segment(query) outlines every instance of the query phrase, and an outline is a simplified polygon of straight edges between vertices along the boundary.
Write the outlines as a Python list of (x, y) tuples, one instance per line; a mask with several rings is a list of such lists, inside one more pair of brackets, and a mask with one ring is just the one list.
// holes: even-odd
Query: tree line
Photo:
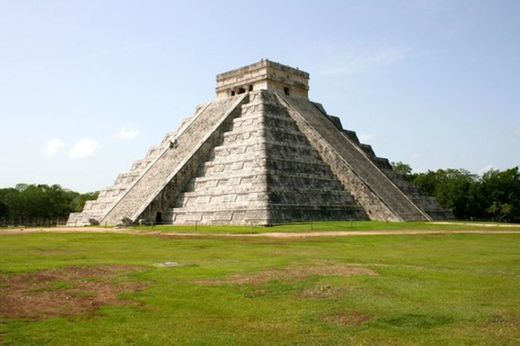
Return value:
[[(463, 169), (442, 169), (420, 173), (414, 173), (409, 165), (401, 162), (393, 163), (393, 168), (424, 194), (435, 197), (442, 207), (452, 210), (454, 215), (458, 219), (471, 220), (490, 220), (508, 222), (520, 222), (520, 174), (519, 167), (503, 170), (490, 170), (482, 175), (473, 174)], [(13, 224), (38, 224), (47, 223), (52, 219), (64, 222), (71, 212), (80, 212), (87, 200), (97, 199), (98, 192), (81, 193), (62, 188), (60, 185), (30, 184), (18, 184), (13, 188), (0, 188), (0, 225)]]
[(410, 166), (401, 162), (391, 163), (395, 170), (401, 173), (411, 184), (415, 186), (424, 194), (435, 197), (441, 206), (452, 210), (456, 219), (473, 220), (491, 220), (505, 222), (520, 222), (520, 177), (519, 166), (501, 171), (492, 169), (481, 175), (474, 174), (464, 169), (441, 169), (434, 171), (428, 171), (424, 173), (413, 173)]
[(71, 212), (77, 212), (81, 211), (87, 200), (97, 199), (98, 192), (81, 193), (62, 188), (60, 185), (32, 184), (18, 184), (13, 188), (4, 188), (0, 189), (0, 225), (4, 224), (32, 224), (36, 225), (49, 223), (51, 219), (63, 222)]

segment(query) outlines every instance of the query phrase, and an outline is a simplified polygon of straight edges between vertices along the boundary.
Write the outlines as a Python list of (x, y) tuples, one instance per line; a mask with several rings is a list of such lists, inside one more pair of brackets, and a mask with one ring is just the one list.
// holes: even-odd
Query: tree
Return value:
[(94, 200), (98, 198), (99, 192), (88, 192), (90, 193), (81, 194), (77, 194), (71, 201), (69, 205), (71, 210), (74, 212), (80, 212), (83, 210), (85, 203), (89, 200)]
[(0, 189), (0, 217), (8, 217), (12, 220), (16, 221), (21, 220), (28, 220), (36, 218), (46, 219), (67, 217), (70, 212), (82, 210), (86, 200), (97, 198), (98, 193), (88, 193), (82, 194), (73, 191), (67, 190), (56, 184), (51, 186), (43, 184), (36, 185), (32, 184), (17, 184), (15, 188)]
[(419, 173), (413, 179), (412, 183), (419, 188), (421, 192), (427, 195), (434, 196), (442, 207), (452, 210), (456, 217), (465, 219), (474, 217), (473, 208), (475, 189), (475, 185), (478, 184), (478, 176), (472, 174), (466, 170), (462, 169), (449, 169), (443, 170), (441, 169), (434, 172), (429, 170), (427, 173)]
[(398, 162), (391, 162), (391, 165), (394, 171), (403, 175), (406, 180), (411, 180), (412, 176), (412, 170), (411, 166), (400, 161)]
[(486, 207), (486, 211), (489, 217), (495, 218), (501, 221), (505, 221), (520, 220), (520, 172), (518, 167), (505, 170), (504, 171), (492, 170), (485, 173), (482, 178), (482, 184), (481, 188), (482, 194)]
[(0, 218), (5, 218), (7, 217), (9, 212), (6, 204), (0, 200)]

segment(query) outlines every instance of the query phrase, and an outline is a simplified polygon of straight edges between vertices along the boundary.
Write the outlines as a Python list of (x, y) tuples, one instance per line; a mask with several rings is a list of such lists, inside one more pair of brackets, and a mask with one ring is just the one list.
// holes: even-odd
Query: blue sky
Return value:
[(385, 1), (216, 1), (0, 1), (0, 188), (21, 183), (57, 183), (77, 191), (93, 191), (112, 184), (118, 173), (126, 171), (134, 160), (144, 156), (149, 146), (159, 143), (165, 133), (175, 129), (185, 117), (192, 115), (196, 105), (214, 99), (215, 74), (266, 58), (310, 72), (310, 98), (323, 104), (329, 113), (340, 117), (345, 128), (352, 129), (381, 156), (408, 163), (417, 171), (453, 167), (479, 173), (492, 167), (503, 169), (520, 165), (520, 1), (437, 1), (433, 0)]

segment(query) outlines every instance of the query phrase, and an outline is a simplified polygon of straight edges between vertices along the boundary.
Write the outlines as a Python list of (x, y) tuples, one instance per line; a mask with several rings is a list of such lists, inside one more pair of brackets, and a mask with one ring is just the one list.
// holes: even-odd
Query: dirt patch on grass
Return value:
[(489, 318), (489, 323), (509, 325), (513, 325), (519, 327), (520, 329), (520, 314), (503, 313), (499, 314), (492, 315), (490, 319)]
[(487, 321), (480, 322), (475, 324), (475, 329), (482, 333), (492, 335), (496, 338), (495, 343), (498, 344), (510, 344), (512, 340), (520, 340), (520, 314), (516, 314), (511, 312), (503, 312), (491, 316)]
[(378, 321), (379, 324), (388, 325), (395, 327), (408, 328), (408, 329), (413, 328), (424, 329), (433, 328), (453, 323), (455, 319), (450, 316), (444, 315), (428, 315), (417, 313), (405, 313), (407, 314), (398, 315), (380, 319)]
[(36, 320), (57, 316), (69, 316), (83, 314), (94, 310), (104, 305), (112, 305), (129, 303), (117, 298), (120, 293), (134, 292), (145, 288), (144, 284), (130, 281), (128, 274), (143, 269), (139, 267), (110, 265), (112, 266), (80, 267), (72, 267), (60, 269), (43, 271), (19, 275), (0, 275), (0, 315), (10, 318), (22, 318)]
[(326, 322), (340, 326), (359, 327), (372, 320), (373, 318), (372, 316), (354, 311), (350, 311), (346, 312), (340, 312), (333, 315), (327, 316), (325, 319)]
[(271, 270), (263, 271), (251, 274), (236, 274), (224, 279), (218, 279), (202, 280), (196, 281), (197, 284), (210, 286), (228, 284), (243, 285), (257, 285), (266, 283), (272, 281), (281, 281), (286, 282), (303, 280), (311, 276), (338, 276), (345, 277), (358, 275), (373, 276), (377, 275), (377, 273), (368, 268), (347, 266), (345, 265), (331, 265), (327, 266), (313, 266), (281, 269), (277, 270)]
[(309, 299), (328, 299), (337, 297), (341, 296), (344, 290), (338, 287), (334, 287), (330, 285), (318, 285), (305, 289), (299, 296), (300, 298)]

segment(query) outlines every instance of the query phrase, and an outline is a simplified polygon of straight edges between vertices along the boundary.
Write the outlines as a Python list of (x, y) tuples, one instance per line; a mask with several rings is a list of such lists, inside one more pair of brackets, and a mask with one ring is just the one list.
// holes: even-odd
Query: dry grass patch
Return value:
[(355, 267), (344, 265), (329, 265), (327, 266), (315, 266), (288, 268), (273, 270), (268, 270), (250, 274), (236, 274), (224, 279), (216, 279), (200, 280), (196, 282), (197, 284), (211, 286), (229, 284), (240, 285), (258, 285), (273, 281), (278, 281), (287, 282), (304, 280), (311, 276), (336, 276), (345, 277), (361, 275), (370, 276), (375, 276), (377, 273), (368, 268), (360, 267)]
[(8, 318), (21, 318), (37, 320), (57, 316), (68, 316), (84, 314), (105, 305), (125, 304), (117, 297), (121, 293), (133, 292), (145, 288), (142, 283), (130, 282), (128, 274), (142, 269), (141, 267), (113, 265), (109, 266), (83, 267), (74, 267), (52, 270), (48, 270), (19, 275), (0, 275), (0, 314)]
[(328, 299), (337, 297), (341, 296), (344, 291), (344, 289), (338, 287), (334, 287), (330, 285), (317, 285), (306, 289), (300, 294), (300, 298), (309, 299)]
[(498, 337), (508, 337), (508, 338), (516, 336), (517, 339), (520, 335), (520, 314), (514, 313), (500, 313), (492, 316), (487, 321), (477, 324), (478, 328), (495, 335)]
[(374, 318), (371, 316), (354, 311), (347, 311), (345, 312), (339, 312), (333, 315), (327, 316), (325, 319), (326, 322), (339, 326), (355, 327), (359, 327), (367, 323)]

